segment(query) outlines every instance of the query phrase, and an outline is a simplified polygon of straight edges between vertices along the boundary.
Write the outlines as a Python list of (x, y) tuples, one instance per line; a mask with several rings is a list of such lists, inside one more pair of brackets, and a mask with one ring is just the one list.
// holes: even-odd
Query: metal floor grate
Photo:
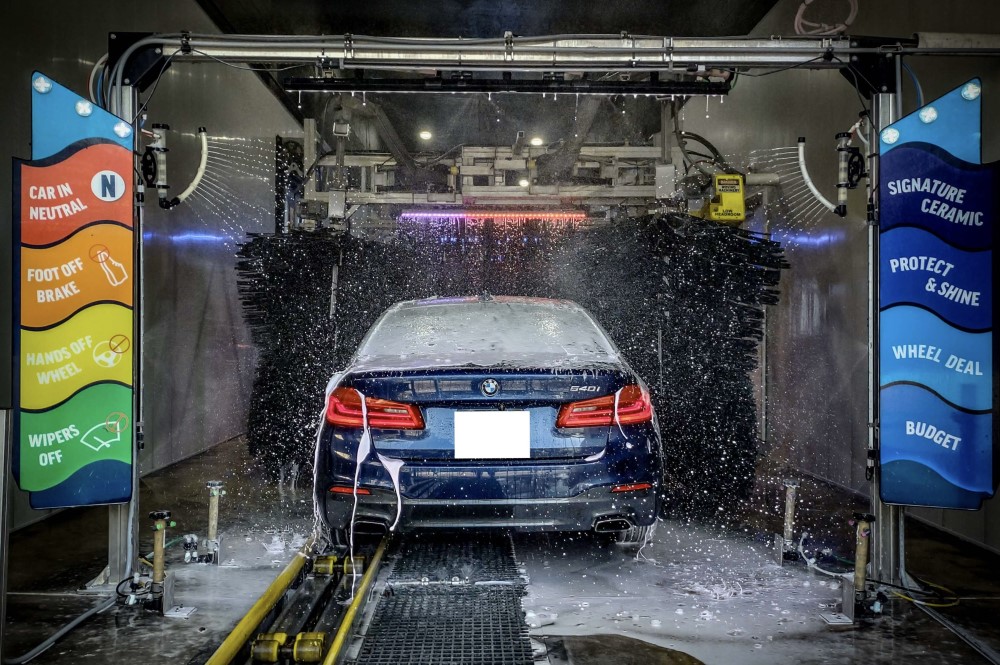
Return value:
[(522, 582), (514, 558), (513, 543), (508, 535), (472, 535), (461, 533), (446, 535), (418, 533), (407, 537), (397, 554), (390, 582), (419, 581), (426, 577), (428, 581), (450, 581), (456, 577), (463, 582)]
[(357, 665), (529, 665), (533, 663), (531, 647), (521, 608), (521, 598), (525, 592), (522, 585), (496, 586), (450, 585), (396, 587), (380, 600), (357, 660)]

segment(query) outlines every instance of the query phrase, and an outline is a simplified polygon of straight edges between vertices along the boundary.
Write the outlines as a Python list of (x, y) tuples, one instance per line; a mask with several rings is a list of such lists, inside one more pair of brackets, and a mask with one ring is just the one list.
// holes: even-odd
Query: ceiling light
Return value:
[(421, 130), (419, 133), (419, 138), (426, 141), (426, 140), (430, 140), (432, 137), (432, 133), (428, 130)]
[(518, 183), (520, 187), (524, 188), (528, 187), (530, 183), (528, 179), (526, 178), (521, 178)]
[(530, 144), (533, 146), (541, 146), (543, 143), (543, 139), (537, 136), (530, 139)]

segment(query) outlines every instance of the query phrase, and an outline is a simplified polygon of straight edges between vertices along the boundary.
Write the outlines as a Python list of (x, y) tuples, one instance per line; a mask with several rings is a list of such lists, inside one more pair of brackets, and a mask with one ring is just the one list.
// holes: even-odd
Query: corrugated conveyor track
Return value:
[(398, 547), (394, 566), (367, 630), (355, 665), (532, 665), (532, 651), (521, 605), (525, 590), (525, 580), (518, 571), (510, 538), (506, 536), (412, 536)]

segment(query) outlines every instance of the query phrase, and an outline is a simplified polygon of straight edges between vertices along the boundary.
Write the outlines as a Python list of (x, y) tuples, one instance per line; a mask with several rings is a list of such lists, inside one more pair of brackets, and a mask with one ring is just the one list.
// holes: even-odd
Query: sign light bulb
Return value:
[(90, 101), (82, 100), (78, 100), (75, 104), (75, 110), (77, 114), (83, 117), (89, 117), (93, 112), (93, 106)]
[(933, 106), (927, 106), (919, 111), (918, 116), (923, 123), (928, 124), (934, 122), (938, 118), (938, 114), (936, 110)]
[(882, 141), (887, 144), (891, 145), (895, 143), (899, 140), (900, 135), (898, 130), (890, 127), (882, 131), (881, 136)]
[(132, 129), (130, 125), (124, 121), (120, 121), (114, 125), (113, 130), (116, 135), (123, 139), (129, 137), (132, 133)]
[(977, 99), (981, 93), (981, 86), (974, 82), (970, 82), (963, 87), (961, 95), (965, 100), (971, 101)]
[(43, 76), (40, 75), (35, 77), (32, 83), (34, 90), (41, 94), (48, 93), (53, 87), (51, 82)]

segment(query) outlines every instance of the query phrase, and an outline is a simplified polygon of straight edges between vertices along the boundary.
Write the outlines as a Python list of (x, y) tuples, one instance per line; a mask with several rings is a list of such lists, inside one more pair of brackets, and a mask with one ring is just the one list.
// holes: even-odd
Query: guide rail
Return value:
[(356, 543), (354, 558), (341, 549), (317, 554), (313, 543), (306, 543), (206, 663), (210, 665), (239, 665), (318, 663), (325, 665), (395, 665), (462, 662), (489, 665), (531, 665), (534, 661), (521, 601), (528, 585), (523, 568), (517, 564), (510, 534), (448, 535), (416, 533), (405, 536), (386, 536), (380, 541)]
[(287, 566), (270, 585), (207, 661), (205, 665), (247, 665), (263, 663), (322, 663), (329, 665), (343, 662), (342, 655), (353, 626), (368, 597), (368, 593), (381, 565), (391, 537), (387, 536), (376, 544), (366, 543), (358, 547), (353, 557), (343, 550), (317, 553), (314, 541), (310, 540), (295, 554)]

